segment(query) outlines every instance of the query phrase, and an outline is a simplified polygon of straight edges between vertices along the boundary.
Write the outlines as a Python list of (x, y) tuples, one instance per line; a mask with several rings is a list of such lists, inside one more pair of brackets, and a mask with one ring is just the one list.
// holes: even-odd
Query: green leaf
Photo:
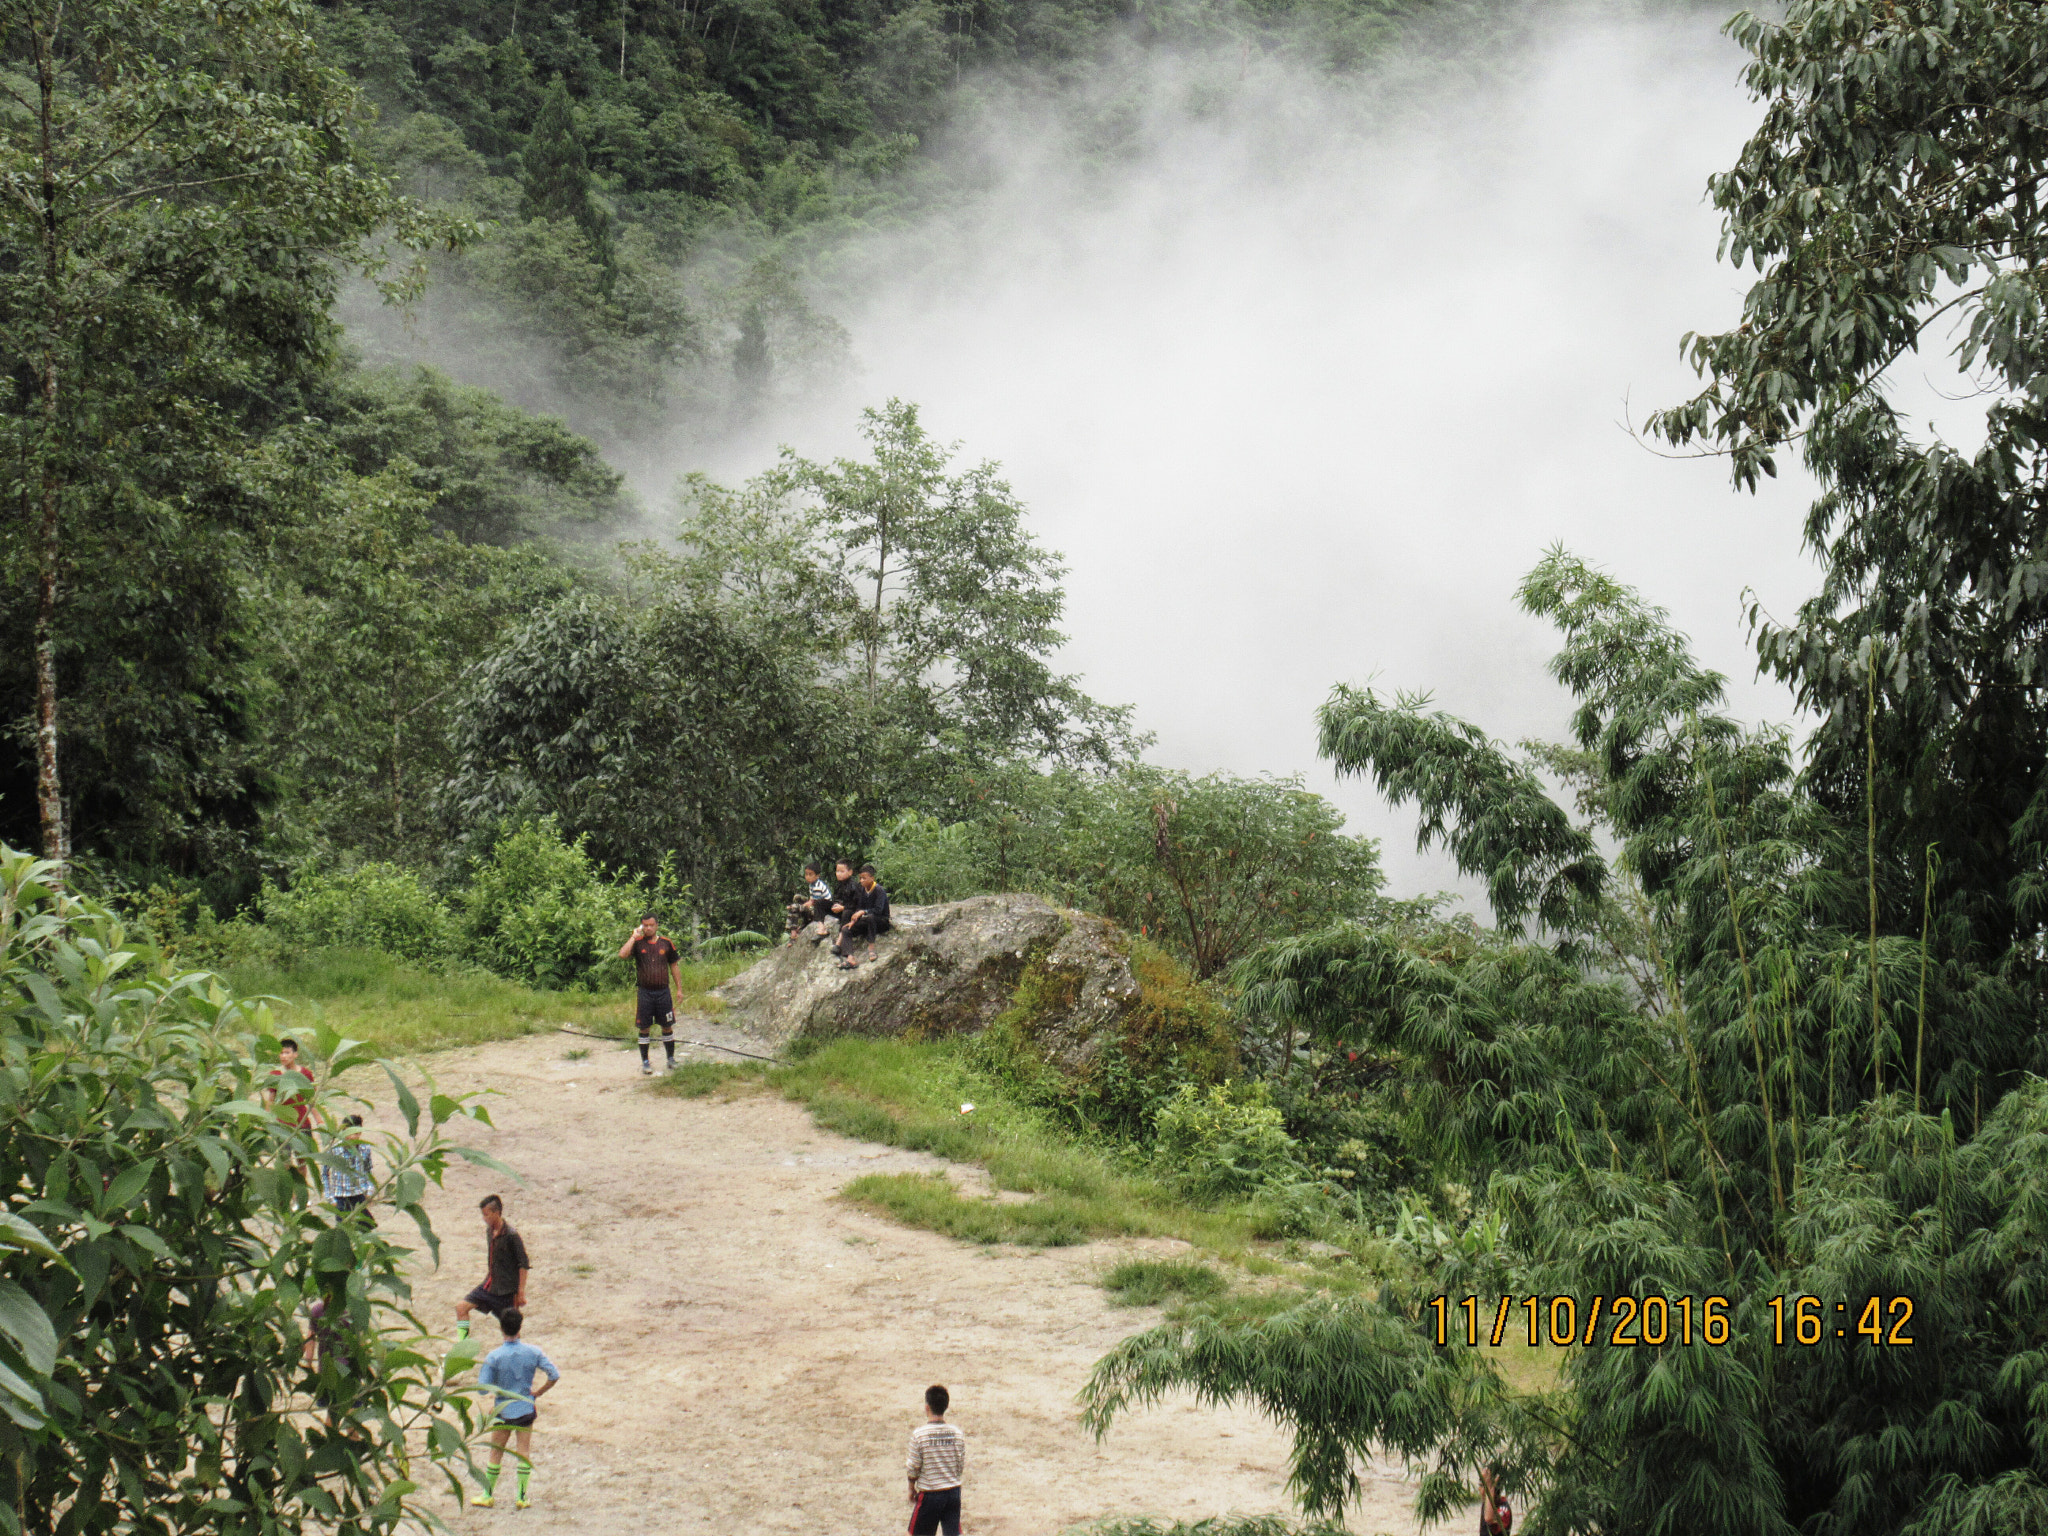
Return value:
[(420, 1112), (418, 1101), (390, 1062), (379, 1062), (393, 1086), (399, 1109), (405, 1119), (409, 1135), (417, 1135)]
[(111, 1256), (101, 1243), (93, 1241), (71, 1249), (70, 1254), (80, 1284), (80, 1295), (77, 1305), (81, 1310), (89, 1310), (98, 1298), (106, 1284), (111, 1270)]
[(47, 977), (31, 970), (19, 978), (35, 1000), (40, 1011), (51, 1024), (59, 1028), (65, 1027), (66, 1015), (60, 997)]
[(131, 1205), (146, 1187), (156, 1167), (156, 1159), (152, 1158), (125, 1170), (114, 1178), (102, 1196), (99, 1207), (102, 1212), (119, 1211)]
[(525, 1181), (515, 1170), (490, 1154), (465, 1146), (457, 1145), (446, 1148), (446, 1150), (474, 1164), (502, 1174), (523, 1186)]
[(175, 1255), (161, 1237), (148, 1227), (128, 1223), (120, 1228), (122, 1234), (152, 1256), (163, 1261), (174, 1261)]
[(45, 1377), (54, 1370), (58, 1345), (55, 1329), (49, 1317), (25, 1289), (11, 1281), (0, 1278), (0, 1330), (19, 1347), (32, 1370)]
[[(0, 1210), (0, 1249), (11, 1249), (30, 1252), (44, 1258), (63, 1263), (61, 1253), (39, 1229), (18, 1215)], [(68, 1214), (68, 1208), (58, 1207), (54, 1214)]]

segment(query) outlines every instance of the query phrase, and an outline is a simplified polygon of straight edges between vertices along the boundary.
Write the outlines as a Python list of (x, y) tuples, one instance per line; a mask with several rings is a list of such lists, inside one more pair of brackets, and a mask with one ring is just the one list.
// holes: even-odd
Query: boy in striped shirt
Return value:
[(907, 1463), (912, 1512), (909, 1527), (910, 1536), (960, 1536), (961, 1487), (965, 1457), (965, 1438), (959, 1429), (943, 1419), (949, 1405), (949, 1393), (943, 1385), (932, 1385), (925, 1392), (927, 1422), (912, 1432)]

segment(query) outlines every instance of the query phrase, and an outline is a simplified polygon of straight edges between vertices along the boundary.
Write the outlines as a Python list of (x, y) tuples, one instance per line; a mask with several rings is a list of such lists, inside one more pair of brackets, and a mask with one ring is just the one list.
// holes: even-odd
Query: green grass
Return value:
[(1107, 1517), (1069, 1530), (1065, 1536), (1349, 1536), (1348, 1528), (1337, 1522), (1312, 1522), (1303, 1525), (1278, 1515), (1250, 1516), (1226, 1516), (1167, 1522), (1151, 1517)]
[(1128, 1306), (1157, 1306), (1170, 1298), (1201, 1299), (1217, 1296), (1228, 1289), (1228, 1281), (1212, 1267), (1192, 1261), (1134, 1259), (1115, 1265), (1102, 1276), (1101, 1283), (1116, 1304)]
[(1086, 1210), (1070, 1197), (1054, 1195), (1021, 1203), (965, 1197), (943, 1173), (899, 1173), (866, 1175), (855, 1179), (842, 1190), (842, 1198), (905, 1223), (975, 1244), (1008, 1243), (1042, 1247), (1073, 1246), (1086, 1242), (1091, 1234)]
[(654, 1091), (685, 1099), (701, 1098), (716, 1093), (727, 1099), (740, 1092), (759, 1087), (766, 1073), (765, 1065), (685, 1060), (677, 1063), (673, 1070), (661, 1075), (652, 1086)]
[(1119, 1162), (1111, 1148), (1071, 1140), (1038, 1111), (1008, 1095), (999, 1079), (977, 1067), (964, 1043), (841, 1037), (765, 1074), (767, 1084), (807, 1106), (819, 1126), (853, 1138), (916, 1150), (985, 1168), (995, 1189), (1038, 1196), (1031, 1203), (976, 1201), (954, 1190), (887, 1182), (902, 1175), (856, 1179), (846, 1196), (904, 1221), (981, 1242), (1002, 1241), (1049, 1245), (1051, 1233), (1098, 1237), (1173, 1237), (1232, 1258), (1245, 1253), (1253, 1239), (1253, 1219), (1241, 1211), (1199, 1209), (1162, 1183)]
[[(440, 972), (418, 968), (374, 951), (323, 948), (280, 964), (254, 963), (230, 967), (225, 978), (239, 993), (270, 995), (282, 1001), (275, 1011), (284, 1031), (325, 1023), (345, 1036), (370, 1042), (386, 1055), (406, 1055), (509, 1038), (569, 1026), (624, 1042), (632, 1034), (633, 994), (630, 986), (606, 993), (540, 991), (476, 970)], [(718, 1005), (704, 994), (752, 962), (744, 954), (680, 967), (679, 1010), (709, 1011)]]

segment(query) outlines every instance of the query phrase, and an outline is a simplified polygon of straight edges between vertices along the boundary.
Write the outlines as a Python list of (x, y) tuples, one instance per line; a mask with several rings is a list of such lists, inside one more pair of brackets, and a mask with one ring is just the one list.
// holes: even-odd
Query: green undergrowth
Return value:
[(1188, 1260), (1130, 1259), (1114, 1266), (1101, 1277), (1101, 1284), (1119, 1306), (1147, 1306), (1180, 1299), (1200, 1300), (1218, 1295), (1229, 1289), (1229, 1281), (1211, 1266)]
[(986, 1169), (993, 1190), (1031, 1199), (988, 1199), (962, 1192), (949, 1181), (920, 1174), (876, 1174), (853, 1181), (846, 1197), (901, 1221), (972, 1241), (1056, 1246), (1113, 1237), (1175, 1238), (1255, 1270), (1292, 1271), (1254, 1251), (1265, 1232), (1261, 1213), (1241, 1206), (1203, 1206), (1145, 1171), (1113, 1142), (1076, 1135), (1059, 1115), (1025, 1100), (984, 1064), (972, 1042), (840, 1037), (773, 1067), (744, 1063), (697, 1063), (656, 1083), (654, 1091), (698, 1098), (722, 1085), (757, 1081), (808, 1107), (819, 1127), (856, 1139), (899, 1147)]
[(1109, 1517), (1068, 1529), (1062, 1536), (1350, 1536), (1349, 1528), (1340, 1523), (1320, 1522), (1301, 1524), (1279, 1515), (1240, 1516), (1228, 1515), (1188, 1521), (1176, 1520), (1168, 1521), (1152, 1517)]
[(1012, 1243), (1039, 1247), (1077, 1246), (1089, 1240), (1106, 1215), (1090, 1202), (1060, 1193), (1013, 1203), (967, 1196), (943, 1173), (868, 1174), (851, 1181), (842, 1192), (843, 1198), (908, 1225), (934, 1231), (965, 1242), (980, 1244)]
[[(1021, 1099), (975, 1060), (973, 1044), (842, 1037), (770, 1072), (769, 1081), (786, 1096), (806, 1104), (819, 1126), (854, 1138), (898, 1146), (985, 1168), (994, 1190), (1035, 1196), (1029, 1204), (980, 1200), (964, 1194), (870, 1185), (863, 1199), (894, 1214), (913, 1209), (945, 1230), (974, 1223), (1013, 1235), (1003, 1240), (1041, 1243), (1040, 1233), (1079, 1233), (1072, 1241), (1115, 1236), (1174, 1237), (1217, 1252), (1242, 1253), (1256, 1237), (1252, 1221), (1243, 1212), (1195, 1208), (1160, 1182), (1130, 1167), (1111, 1144), (1075, 1137), (1045, 1111)], [(1005, 1213), (972, 1220), (954, 1204)]]
[[(280, 961), (250, 961), (226, 968), (225, 979), (238, 993), (269, 995), (283, 1000), (276, 1011), (282, 1029), (308, 1031), (322, 1022), (347, 1037), (372, 1042), (382, 1054), (405, 1055), (517, 1037), (567, 1026), (622, 1041), (632, 1035), (633, 993), (629, 986), (610, 993), (538, 990), (477, 970), (433, 970), (414, 966), (378, 951), (323, 947)], [(706, 992), (750, 963), (749, 957), (729, 957), (680, 967), (679, 1010), (709, 1011), (718, 1005)]]

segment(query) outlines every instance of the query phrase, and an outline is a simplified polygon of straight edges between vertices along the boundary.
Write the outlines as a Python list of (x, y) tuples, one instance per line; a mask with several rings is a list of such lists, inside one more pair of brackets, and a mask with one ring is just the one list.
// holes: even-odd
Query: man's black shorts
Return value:
[(910, 1536), (958, 1536), (960, 1529), (961, 1489), (957, 1485), (950, 1488), (919, 1492), (909, 1526)]
[(494, 1316), (513, 1308), (515, 1299), (513, 1294), (496, 1293), (480, 1286), (471, 1290), (465, 1298), (466, 1302), (475, 1309)]
[(651, 1025), (660, 1024), (666, 1033), (672, 1031), (675, 1011), (671, 991), (668, 987), (637, 989), (636, 1031), (646, 1033)]

